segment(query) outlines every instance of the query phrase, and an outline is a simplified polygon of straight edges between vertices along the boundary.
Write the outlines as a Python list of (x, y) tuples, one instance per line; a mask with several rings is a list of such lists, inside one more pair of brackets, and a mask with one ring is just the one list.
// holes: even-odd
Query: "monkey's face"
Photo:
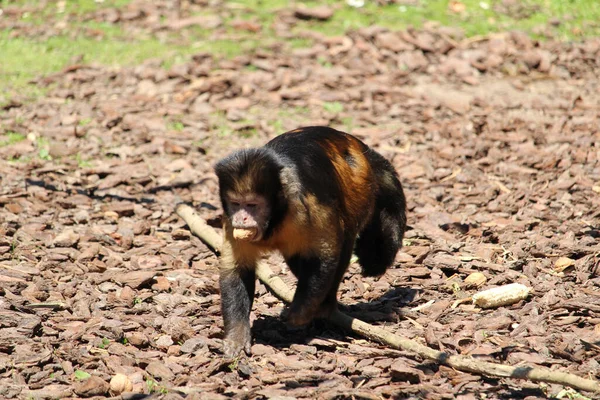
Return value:
[(256, 194), (239, 195), (231, 193), (226, 194), (226, 211), (233, 229), (233, 235), (236, 240), (249, 241), (257, 241), (261, 240), (269, 220), (271, 208), (268, 202), (263, 196)]

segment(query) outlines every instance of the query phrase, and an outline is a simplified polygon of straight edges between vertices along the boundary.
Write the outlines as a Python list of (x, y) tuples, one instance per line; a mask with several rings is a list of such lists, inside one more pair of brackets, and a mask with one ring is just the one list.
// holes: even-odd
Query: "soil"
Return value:
[[(152, 393), (154, 398), (365, 399), (544, 399), (558, 394), (564, 387), (462, 373), (358, 337), (320, 320), (301, 330), (289, 330), (278, 316), (285, 305), (259, 284), (253, 310), (253, 355), (231, 363), (221, 357), (222, 326), (216, 255), (190, 232), (173, 210), (180, 201), (190, 203), (218, 230), (221, 213), (213, 163), (235, 149), (260, 145), (281, 132), (306, 125), (328, 125), (356, 135), (390, 160), (399, 173), (408, 201), (408, 232), (395, 264), (381, 279), (362, 278), (359, 265), (351, 264), (338, 296), (346, 313), (446, 352), (517, 366), (539, 366), (600, 380), (600, 38), (575, 43), (539, 42), (518, 31), (468, 39), (455, 29), (434, 26), (398, 32), (372, 26), (332, 38), (309, 32), (300, 34), (314, 41), (310, 48), (295, 48), (283, 41), (299, 18), (328, 18), (327, 8), (312, 14), (291, 9), (277, 13), (274, 25), (282, 40), (228, 60), (200, 52), (182, 63), (165, 69), (157, 59), (132, 67), (109, 67), (77, 62), (50, 76), (39, 77), (34, 84), (49, 88), (47, 95), (32, 102), (13, 100), (0, 113), (2, 129), (26, 135), (28, 139), (0, 148), (0, 296), (0, 398), (118, 398), (121, 389), (108, 387), (112, 377), (119, 373), (131, 382), (124, 399)], [(224, 22), (164, 18), (164, 7), (135, 2), (128, 9), (91, 13), (87, 18), (118, 23), (134, 31), (162, 32), (196, 24)], [(463, 300), (480, 290), (515, 282), (532, 288), (527, 300), (494, 309), (481, 309)], [(256, 23), (237, 21), (233, 34), (247, 35), (261, 29)], [(269, 264), (291, 286), (295, 281), (277, 256)], [(465, 278), (478, 271), (487, 279), (469, 285)]]

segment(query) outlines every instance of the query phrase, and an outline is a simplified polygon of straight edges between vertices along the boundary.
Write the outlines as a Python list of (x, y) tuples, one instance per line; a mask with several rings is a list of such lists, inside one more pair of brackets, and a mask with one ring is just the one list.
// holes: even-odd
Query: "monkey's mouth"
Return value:
[(244, 241), (254, 241), (259, 239), (258, 230), (257, 228), (234, 228), (233, 231), (233, 235), (234, 239)]

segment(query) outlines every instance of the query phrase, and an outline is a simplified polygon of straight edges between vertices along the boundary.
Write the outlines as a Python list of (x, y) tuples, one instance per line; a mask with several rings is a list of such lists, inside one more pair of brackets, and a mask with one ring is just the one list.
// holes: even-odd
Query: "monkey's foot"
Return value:
[(316, 311), (305, 307), (298, 310), (292, 306), (282, 312), (282, 316), (286, 321), (287, 325), (294, 327), (300, 327), (304, 326), (308, 324), (313, 320), (316, 315)]
[(230, 359), (240, 356), (244, 351), (247, 355), (251, 355), (251, 339), (250, 335), (234, 334), (227, 336), (223, 341), (223, 348), (222, 350), (225, 358)]
[(238, 357), (244, 352), (250, 356), (250, 347), (251, 347), (250, 343), (241, 343), (226, 339), (225, 339), (223, 343), (223, 349), (224, 357), (228, 359), (232, 359)]

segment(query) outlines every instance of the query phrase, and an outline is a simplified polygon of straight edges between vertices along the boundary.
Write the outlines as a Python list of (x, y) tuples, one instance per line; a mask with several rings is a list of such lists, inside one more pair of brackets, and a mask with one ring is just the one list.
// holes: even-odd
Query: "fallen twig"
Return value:
[(32, 309), (45, 309), (60, 310), (64, 310), (68, 307), (65, 303), (61, 302), (47, 302), (43, 303), (33, 303), (27, 304), (27, 308), (28, 307)]
[[(328, 319), (341, 327), (351, 330), (357, 334), (400, 350), (411, 351), (424, 358), (429, 359), (458, 370), (493, 377), (504, 377), (559, 384), (586, 391), (600, 393), (600, 385), (597, 381), (586, 379), (570, 373), (550, 370), (543, 368), (521, 366), (517, 367), (476, 360), (470, 357), (453, 355), (430, 348), (415, 341), (389, 332), (382, 328), (369, 324), (336, 310)], [(184, 204), (176, 206), (176, 212), (188, 225), (191, 231), (211, 247), (218, 251), (222, 242), (220, 235), (211, 227), (190, 207)], [(294, 292), (264, 263), (259, 263), (256, 270), (257, 277), (280, 298), (288, 303), (292, 300)]]

